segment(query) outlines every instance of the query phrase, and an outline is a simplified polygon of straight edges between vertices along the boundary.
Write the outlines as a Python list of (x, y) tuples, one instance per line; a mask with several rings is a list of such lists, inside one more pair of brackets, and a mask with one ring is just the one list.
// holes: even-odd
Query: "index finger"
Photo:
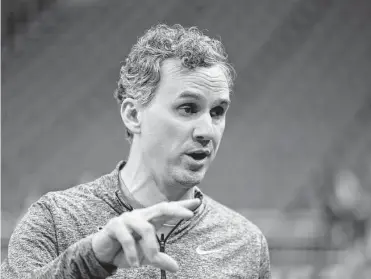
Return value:
[(195, 198), (191, 199), (184, 200), (173, 202), (174, 203), (179, 204), (179, 205), (184, 207), (192, 211), (193, 211), (201, 204), (201, 200), (198, 198)]
[(200, 204), (201, 201), (198, 199), (191, 199), (189, 200), (185, 200), (173, 202), (163, 202), (147, 208), (143, 209), (144, 213), (144, 218), (149, 221), (159, 217), (174, 218), (191, 218), (194, 214), (192, 210), (196, 209)]

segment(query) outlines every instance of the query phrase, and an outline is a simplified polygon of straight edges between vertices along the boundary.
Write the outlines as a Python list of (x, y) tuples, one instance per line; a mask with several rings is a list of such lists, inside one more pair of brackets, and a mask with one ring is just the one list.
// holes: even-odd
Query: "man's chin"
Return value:
[(204, 178), (205, 174), (205, 171), (199, 170), (201, 171), (194, 172), (196, 171), (186, 170), (184, 174), (182, 175), (181, 180), (181, 184), (186, 185), (184, 186), (192, 187), (201, 183)]
[(197, 170), (188, 166), (180, 165), (181, 166), (173, 167), (170, 173), (174, 180), (185, 187), (192, 187), (201, 183), (205, 176), (207, 170), (207, 166), (197, 169)]

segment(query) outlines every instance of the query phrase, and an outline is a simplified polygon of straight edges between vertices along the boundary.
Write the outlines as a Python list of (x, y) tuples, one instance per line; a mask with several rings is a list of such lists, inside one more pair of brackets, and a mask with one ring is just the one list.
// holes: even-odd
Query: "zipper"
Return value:
[[(161, 237), (161, 239), (159, 239), (160, 248), (160, 252), (166, 253), (165, 252), (165, 242), (164, 235), (162, 232)], [(166, 279), (166, 271), (161, 269), (161, 279)]]
[[(166, 237), (166, 239), (163, 233), (162, 232), (161, 237), (160, 239), (156, 233), (156, 236), (160, 246), (160, 252), (166, 253), (165, 252), (165, 246), (166, 242), (169, 237), (182, 222), (184, 220), (180, 220), (169, 233)], [(120, 204), (124, 207), (129, 211), (133, 211), (135, 209), (129, 204), (127, 204), (122, 201), (121, 200), (118, 195), (118, 191), (115, 192), (116, 196)], [(166, 271), (161, 269), (161, 279), (166, 279)]]
[[(163, 233), (161, 234), (161, 238), (158, 237), (156, 233), (156, 236), (160, 246), (160, 252), (166, 253), (165, 252), (165, 246), (166, 242), (169, 237), (179, 226), (183, 221), (183, 219), (177, 223), (165, 238)], [(203, 196), (201, 192), (196, 190), (195, 192), (195, 196), (193, 197), (197, 198), (201, 200), (201, 202), (199, 206), (201, 206), (203, 200)], [(166, 271), (161, 269), (161, 279), (166, 279)], [(194, 210), (196, 210), (200, 207), (198, 207)]]
[[(165, 252), (165, 246), (166, 242), (169, 237), (179, 226), (183, 221), (183, 219), (176, 224), (166, 237), (166, 239), (163, 233), (162, 232), (161, 237), (160, 239), (156, 233), (156, 236), (160, 246), (160, 252), (166, 253)], [(118, 189), (115, 193), (117, 199), (121, 205), (129, 211), (133, 211), (135, 209), (129, 204), (127, 204), (122, 201), (118, 195), (119, 190)], [(194, 210), (196, 210), (202, 205), (203, 197), (202, 193), (200, 191), (196, 190), (195, 189), (195, 193), (194, 197), (200, 199), (201, 201), (200, 205)], [(166, 271), (161, 269), (161, 279), (166, 279)]]
[[(166, 237), (166, 239), (163, 233), (161, 234), (161, 238), (160, 238), (156, 235), (158, 241), (160, 246), (160, 252), (166, 253), (165, 252), (165, 246), (166, 242), (169, 237), (183, 221), (184, 220), (180, 220), (169, 233)], [(166, 271), (161, 269), (161, 279), (166, 279)]]

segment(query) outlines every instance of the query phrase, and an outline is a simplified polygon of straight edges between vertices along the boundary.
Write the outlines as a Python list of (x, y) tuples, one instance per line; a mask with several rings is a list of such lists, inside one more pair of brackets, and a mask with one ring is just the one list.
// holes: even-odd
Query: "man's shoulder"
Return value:
[(205, 196), (206, 199), (210, 208), (210, 215), (214, 217), (219, 224), (223, 224), (223, 226), (228, 227), (232, 227), (236, 232), (245, 233), (252, 235), (259, 236), (263, 236), (262, 232), (258, 226), (241, 214), (234, 210), (224, 205), (208, 196)]
[(71, 186), (65, 189), (50, 191), (41, 196), (37, 202), (45, 205), (48, 207), (64, 207), (64, 206), (68, 207), (72, 205), (82, 205), (88, 202), (93, 202), (96, 200), (100, 199), (100, 193), (109, 181), (109, 175), (107, 174), (99, 177), (91, 181)]
[(91, 178), (90, 181), (77, 184), (61, 190), (51, 191), (48, 192), (41, 197), (39, 201), (45, 202), (52, 201), (61, 201), (69, 200), (73, 201), (78, 200), (90, 200), (98, 197), (100, 198), (106, 195), (117, 190), (118, 182), (118, 173), (120, 166), (124, 163), (121, 160), (111, 172), (107, 172), (100, 175), (95, 178)]
[(91, 181), (91, 182), (84, 183), (71, 186), (65, 189), (50, 191), (44, 194), (40, 199), (40, 201), (51, 202), (49, 201), (56, 200), (70, 199), (83, 198), (87, 198), (92, 195), (94, 195), (94, 191), (95, 181)]

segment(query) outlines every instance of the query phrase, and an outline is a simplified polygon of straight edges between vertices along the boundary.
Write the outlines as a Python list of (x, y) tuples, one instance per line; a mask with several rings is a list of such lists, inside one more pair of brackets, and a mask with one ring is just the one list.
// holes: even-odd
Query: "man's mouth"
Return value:
[(208, 150), (199, 150), (195, 151), (187, 153), (187, 155), (196, 161), (201, 161), (208, 157), (210, 155), (210, 151)]
[(206, 158), (207, 156), (207, 154), (205, 153), (188, 153), (190, 154), (186, 154), (191, 157), (195, 160), (200, 161)]

